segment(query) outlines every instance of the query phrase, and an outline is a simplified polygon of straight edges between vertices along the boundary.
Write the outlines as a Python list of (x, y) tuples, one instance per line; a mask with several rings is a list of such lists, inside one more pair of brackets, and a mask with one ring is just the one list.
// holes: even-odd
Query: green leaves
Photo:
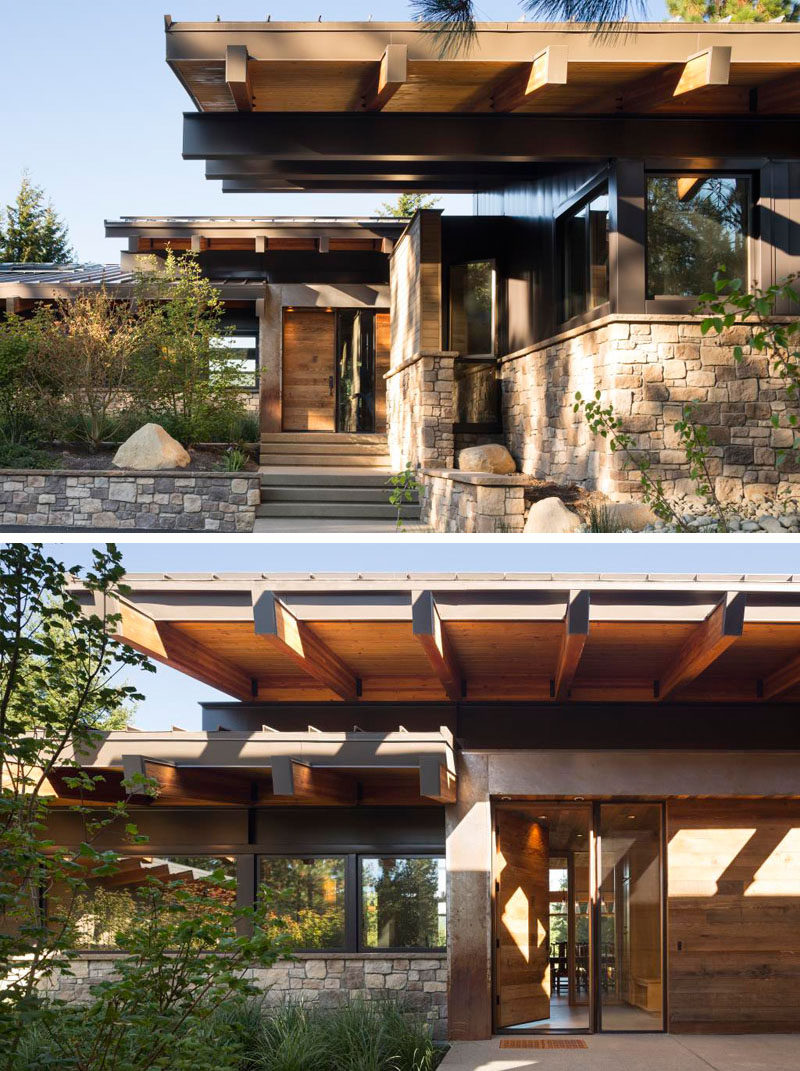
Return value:
[(397, 517), (396, 524), (397, 530), (403, 530), (402, 519), (402, 504), (413, 502), (422, 489), (422, 485), (416, 478), (415, 470), (407, 464), (404, 470), (391, 476), (386, 484), (392, 489), (389, 495), (389, 504), (397, 508)]

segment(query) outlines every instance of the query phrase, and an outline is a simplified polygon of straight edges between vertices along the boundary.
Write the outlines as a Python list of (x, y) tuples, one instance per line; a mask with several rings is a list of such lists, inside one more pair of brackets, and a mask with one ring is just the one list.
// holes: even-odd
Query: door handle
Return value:
[(330, 395), (332, 396), (334, 392), (334, 376), (329, 376), (328, 382)]

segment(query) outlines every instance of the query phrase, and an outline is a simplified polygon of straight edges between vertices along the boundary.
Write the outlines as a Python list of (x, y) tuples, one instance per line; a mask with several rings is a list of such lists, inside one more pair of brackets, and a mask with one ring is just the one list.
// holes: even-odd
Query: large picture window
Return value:
[(561, 320), (566, 321), (607, 303), (609, 295), (608, 190), (604, 185), (559, 218), (557, 229), (561, 282)]
[[(94, 879), (88, 878), (85, 888), (74, 894), (72, 890), (55, 887), (47, 894), (47, 912), (49, 924), (55, 928), (61, 927), (68, 916), (70, 920), (70, 942), (74, 948), (82, 950), (115, 949), (115, 937), (142, 919), (146, 910), (140, 895), (150, 880), (156, 879), (169, 887), (186, 889), (195, 897), (206, 898), (234, 906), (236, 902), (236, 857), (158, 855), (122, 857), (112, 873)], [(201, 911), (200, 906), (191, 909)]]
[(259, 882), (269, 890), (272, 914), (280, 921), (294, 951), (330, 950), (436, 950), (446, 946), (446, 900), (445, 862), (443, 857), (423, 855), (362, 856), (351, 854), (345, 856), (300, 858), (269, 856), (260, 857)]
[(492, 356), (494, 351), (495, 267), (493, 261), (483, 260), (454, 265), (450, 269), (450, 348), (465, 356)]
[(696, 297), (712, 288), (714, 272), (723, 264), (730, 275), (747, 280), (748, 258), (747, 252), (751, 196), (749, 177), (700, 174), (652, 174), (647, 177), (646, 225), (647, 229), (647, 295), (649, 299), (661, 297)]

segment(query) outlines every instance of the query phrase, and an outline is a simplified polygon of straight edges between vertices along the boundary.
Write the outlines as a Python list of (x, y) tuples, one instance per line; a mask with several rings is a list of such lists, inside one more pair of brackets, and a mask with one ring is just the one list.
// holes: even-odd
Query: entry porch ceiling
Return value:
[[(129, 592), (119, 603), (118, 639), (242, 701), (288, 702), (501, 701), (699, 702), (791, 701), (800, 699), (800, 583), (797, 578), (661, 578), (472, 576), (276, 577), (262, 575), (128, 577)], [(74, 592), (89, 610), (94, 606), (90, 594), (79, 587)]]

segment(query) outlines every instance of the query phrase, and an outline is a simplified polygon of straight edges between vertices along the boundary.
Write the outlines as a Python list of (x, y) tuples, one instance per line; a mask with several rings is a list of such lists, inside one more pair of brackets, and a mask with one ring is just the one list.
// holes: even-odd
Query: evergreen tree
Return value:
[(668, 9), (671, 15), (685, 22), (715, 22), (725, 19), (734, 22), (765, 22), (782, 18), (788, 22), (796, 22), (800, 16), (800, 4), (794, 0), (667, 0)]
[(51, 202), (45, 200), (45, 190), (32, 183), (27, 173), (24, 173), (15, 201), (5, 207), (5, 219), (0, 225), (0, 261), (20, 263), (67, 263), (73, 258), (73, 252), (69, 244), (67, 227), (56, 213)]
[(381, 204), (377, 214), (381, 217), (412, 218), (417, 211), (434, 208), (438, 204), (440, 199), (423, 194), (415, 193), (401, 193), (395, 203), (385, 202)]

